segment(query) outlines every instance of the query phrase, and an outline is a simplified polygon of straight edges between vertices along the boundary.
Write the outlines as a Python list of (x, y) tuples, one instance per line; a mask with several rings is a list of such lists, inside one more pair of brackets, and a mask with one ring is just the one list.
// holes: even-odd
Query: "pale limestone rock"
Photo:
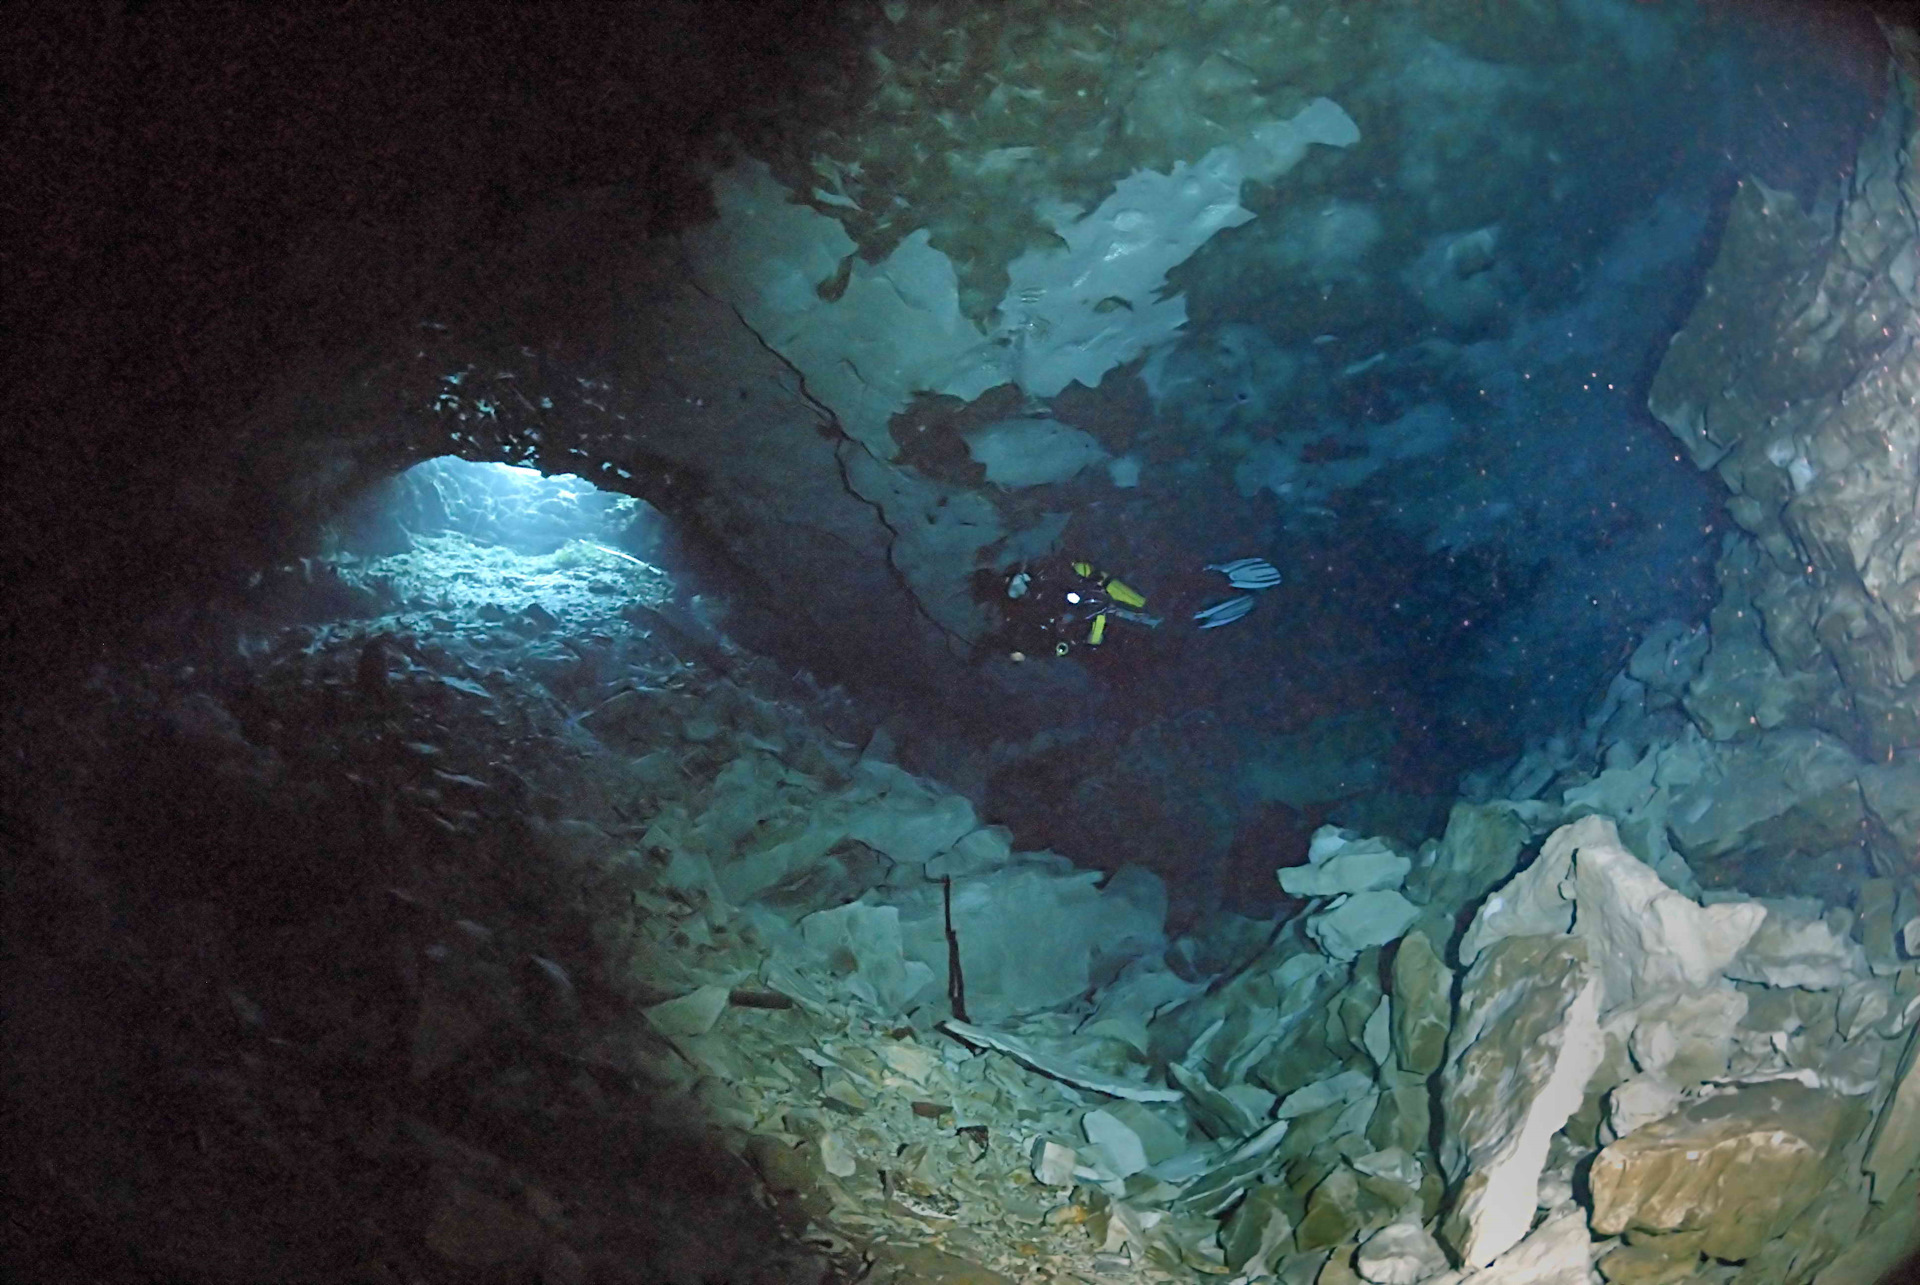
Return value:
[(1480, 905), (1460, 944), (1460, 963), (1471, 966), (1488, 947), (1506, 938), (1568, 933), (1573, 923), (1572, 882), (1573, 858), (1579, 836), (1589, 833), (1600, 818), (1589, 818), (1573, 826), (1562, 827), (1549, 836), (1535, 860)]
[(1377, 890), (1352, 894), (1336, 902), (1327, 910), (1309, 918), (1306, 928), (1309, 937), (1329, 956), (1338, 960), (1351, 960), (1370, 947), (1385, 945), (1399, 938), (1418, 917), (1420, 910), (1397, 891)]
[(1393, 961), (1392, 1026), (1394, 1052), (1402, 1070), (1421, 1076), (1432, 1075), (1443, 1064), (1451, 1021), (1453, 974), (1439, 957), (1425, 933), (1417, 929), (1401, 940)]
[[(1862, 768), (1858, 779), (1867, 813), (1875, 824), (1868, 831), (1868, 842), (1882, 868), (1899, 869), (1920, 846), (1920, 757), (1908, 756), (1894, 762), (1869, 764)], [(1920, 953), (1910, 947), (1909, 958)]]
[(1331, 1247), (1352, 1240), (1361, 1233), (1390, 1221), (1397, 1212), (1363, 1187), (1360, 1177), (1347, 1165), (1339, 1165), (1318, 1183), (1308, 1197), (1306, 1211), (1295, 1231), (1296, 1242), (1302, 1250)]
[(1728, 982), (1718, 982), (1706, 988), (1657, 996), (1636, 1006), (1626, 1021), (1632, 1022), (1627, 1044), (1635, 1064), (1643, 1071), (1660, 1072), (1680, 1086), (1726, 1077), (1739, 1030), (1749, 1011), (1749, 998)]
[(889, 762), (867, 758), (857, 768), (861, 781), (885, 792), (879, 798), (853, 809), (846, 822), (848, 837), (863, 842), (897, 862), (917, 868), (978, 830), (978, 820), (969, 801), (962, 795), (942, 791)]
[(1041, 1050), (1013, 1036), (955, 1019), (948, 1019), (936, 1024), (939, 1029), (972, 1046), (993, 1049), (1006, 1053), (1046, 1076), (1111, 1096), (1135, 1101), (1176, 1102), (1182, 1099), (1181, 1091), (1152, 1086), (1093, 1071), (1075, 1064), (1062, 1057)]
[(1044, 1138), (1035, 1138), (1031, 1152), (1032, 1172), (1036, 1181), (1047, 1187), (1070, 1187), (1074, 1181), (1074, 1170), (1079, 1158), (1075, 1149)]
[(1767, 911), (1752, 903), (1735, 902), (1703, 907), (1674, 891), (1620, 844), (1611, 820), (1591, 816), (1555, 834), (1556, 839), (1565, 833), (1575, 850), (1574, 896), (1578, 907), (1573, 933), (1589, 943), (1590, 957), (1598, 963), (1604, 987), (1604, 1011), (1676, 991), (1709, 987), (1760, 928)]
[(1388, 1147), (1353, 1159), (1352, 1163), (1357, 1172), (1367, 1176), (1389, 1180), (1414, 1191), (1418, 1191), (1424, 1176), (1424, 1166), (1417, 1156), (1404, 1147)]
[(1678, 1109), (1683, 1100), (1680, 1088), (1661, 1073), (1636, 1075), (1612, 1089), (1608, 1095), (1606, 1109), (1607, 1132), (1601, 1136), (1609, 1141), (1629, 1134), (1643, 1125), (1666, 1117)]
[(928, 964), (904, 956), (899, 911), (897, 906), (858, 901), (813, 913), (800, 920), (801, 938), (818, 963), (838, 978), (841, 985), (861, 1001), (889, 1014), (903, 1011), (928, 985), (934, 975)]
[(1842, 991), (1837, 1010), (1838, 1027), (1842, 1038), (1850, 1041), (1863, 1032), (1886, 1022), (1893, 1015), (1894, 993), (1890, 980), (1880, 977), (1861, 979), (1847, 984)]
[(1441, 1247), (1431, 1234), (1417, 1222), (1398, 1222), (1381, 1229), (1363, 1243), (1354, 1261), (1355, 1268), (1363, 1279), (1375, 1285), (1414, 1285), (1447, 1270), (1448, 1262)]
[(1380, 1094), (1370, 1087), (1367, 1092), (1346, 1107), (1334, 1120), (1327, 1134), (1329, 1140), (1364, 1134), (1378, 1105)]
[(1842, 743), (1819, 732), (1792, 726), (1759, 737), (1717, 746), (1717, 762), (1693, 786), (1675, 792), (1667, 818), (1674, 840), (1689, 857), (1713, 857), (1732, 852), (1784, 854), (1795, 849), (1816, 853), (1859, 840), (1864, 810), (1857, 778), (1864, 764)]
[(1184, 1092), (1196, 1120), (1208, 1133), (1217, 1138), (1236, 1139), (1249, 1136), (1257, 1132), (1276, 1099), (1275, 1095), (1248, 1084), (1234, 1084), (1223, 1090), (1215, 1087), (1203, 1073), (1178, 1063), (1168, 1065), (1168, 1078)]
[(1853, 905), (1857, 917), (1861, 938), (1870, 967), (1876, 976), (1889, 976), (1900, 968), (1901, 961), (1895, 941), (1895, 919), (1899, 895), (1897, 882), (1888, 878), (1873, 878), (1863, 882), (1856, 891)]
[(1593, 1198), (1592, 1229), (1605, 1236), (1631, 1230), (1657, 1233), (1700, 1232), (1703, 1252), (1728, 1261), (1744, 1261), (1821, 1196), (1842, 1162), (1841, 1152), (1865, 1124), (1865, 1108), (1856, 1100), (1808, 1088), (1791, 1080), (1744, 1087), (1694, 1103), (1665, 1119), (1651, 1123), (1608, 1145), (1593, 1162), (1589, 1177)]
[(1095, 437), (1051, 418), (1022, 417), (993, 422), (963, 434), (971, 458), (984, 467), (989, 484), (1017, 488), (1069, 481), (1090, 464), (1109, 458)]
[(1652, 627), (1629, 659), (1626, 672), (1634, 679), (1646, 685), (1651, 692), (1664, 695), (1670, 705), (1697, 670), (1710, 644), (1708, 631), (1703, 624), (1692, 624), (1668, 617)]
[(1441, 1159), (1460, 1191), (1442, 1232), (1467, 1266), (1486, 1266), (1527, 1235), (1551, 1138), (1581, 1104), (1588, 1080), (1601, 1061), (1605, 1050), (1598, 1023), (1601, 981), (1589, 962), (1586, 941), (1564, 935), (1503, 938), (1480, 956), (1463, 983), (1460, 1015), (1454, 1029), (1441, 1093), (1445, 1128)]
[(1359, 1176), (1362, 1188), (1394, 1212), (1394, 1219), (1419, 1223), (1423, 1216), (1423, 1193), (1426, 1189), (1426, 1170), (1420, 1159), (1407, 1149), (1395, 1146), (1352, 1158), (1349, 1162)]
[(924, 873), (930, 879), (955, 878), (985, 873), (1005, 866), (1012, 857), (1011, 834), (1004, 826), (990, 826), (977, 829), (961, 837), (946, 850), (925, 862)]
[(1367, 1140), (1371, 1145), (1381, 1148), (1426, 1149), (1430, 1135), (1431, 1113), (1429, 1088), (1425, 1078), (1411, 1078), (1400, 1083), (1390, 1076), (1367, 1127)]
[(1309, 1278), (1311, 1285), (1364, 1285), (1363, 1280), (1353, 1266), (1352, 1261), (1356, 1246), (1350, 1242), (1335, 1247), (1328, 1253), (1317, 1273)]
[(1821, 1269), (1813, 1279), (1812, 1285), (1885, 1285), (1899, 1279), (1894, 1270), (1920, 1252), (1920, 1201), (1909, 1186), (1905, 1199), (1891, 1201), (1886, 1216), (1872, 1225), (1844, 1251)]
[(1767, 919), (1725, 970), (1735, 980), (1763, 983), (1770, 986), (1826, 990), (1839, 988), (1869, 972), (1863, 950), (1825, 917), (1795, 913), (1789, 902), (1767, 902)]
[(1434, 1278), (1431, 1285), (1463, 1285), (1468, 1280), (1474, 1285), (1593, 1285), (1592, 1242), (1587, 1229), (1586, 1211), (1577, 1207), (1550, 1216), (1520, 1242), (1482, 1271), (1456, 1271)]
[(895, 1040), (883, 1040), (875, 1045), (876, 1050), (891, 1070), (917, 1085), (925, 1086), (941, 1063), (936, 1053), (925, 1045)]

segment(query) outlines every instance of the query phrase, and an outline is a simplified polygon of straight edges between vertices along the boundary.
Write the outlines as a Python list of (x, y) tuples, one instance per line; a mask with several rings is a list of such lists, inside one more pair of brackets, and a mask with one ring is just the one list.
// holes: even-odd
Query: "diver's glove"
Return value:
[(1255, 598), (1249, 594), (1243, 594), (1208, 607), (1196, 613), (1193, 618), (1199, 622), (1200, 629), (1210, 629), (1230, 623), (1246, 616), (1254, 604)]
[(1282, 579), (1277, 569), (1264, 559), (1249, 557), (1218, 564), (1209, 564), (1203, 569), (1220, 572), (1227, 576), (1230, 586), (1237, 589), (1264, 589), (1280, 584)]

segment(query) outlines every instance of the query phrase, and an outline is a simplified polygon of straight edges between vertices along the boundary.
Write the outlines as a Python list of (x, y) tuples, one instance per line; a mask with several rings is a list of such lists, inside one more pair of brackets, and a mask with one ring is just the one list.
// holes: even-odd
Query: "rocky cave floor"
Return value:
[[(1444, 837), (1419, 848), (1326, 830), (1293, 887), (1308, 913), (1267, 923), (1218, 913), (1168, 943), (1165, 889), (1141, 871), (1101, 879), (981, 825), (967, 801), (890, 763), (884, 738), (858, 747), (846, 703), (732, 645), (652, 567), (589, 545), (522, 560), (444, 537), (422, 554), (363, 565), (306, 564), (256, 588), (253, 613), (190, 613), (100, 659), (83, 696), (49, 694), (26, 707), (9, 767), (33, 824), (9, 903), (11, 1096), (25, 1106), (13, 1174), (15, 1248), (102, 1281), (517, 1282), (1282, 1280), (1407, 1285), (1492, 1261), (1486, 1280), (1665, 1281), (1801, 1281), (1840, 1257), (1862, 1281), (1913, 1233), (1916, 1087), (1902, 1060), (1920, 1007), (1920, 902), (1888, 878), (1866, 883), (1849, 906), (1678, 895), (1624, 848), (1594, 810), (1520, 797), (1457, 805)], [(953, 1022), (948, 950), (957, 950), (971, 1023)]]

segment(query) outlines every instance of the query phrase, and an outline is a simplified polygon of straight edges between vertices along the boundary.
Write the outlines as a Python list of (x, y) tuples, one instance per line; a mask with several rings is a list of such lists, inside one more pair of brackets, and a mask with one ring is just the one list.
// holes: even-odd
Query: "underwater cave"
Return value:
[(17, 116), (1, 148), (21, 229), (1, 307), (15, 425), (5, 470), (4, 1085), (2, 1276), (30, 1282), (638, 1285), (1199, 1281), (1254, 1285), (1852, 1285), (1904, 1278), (1920, 1232), (1920, 32), (1900, 7), (1742, 0), (1208, 0), (505, 5), (53, 5), (20, 24), (8, 56)]

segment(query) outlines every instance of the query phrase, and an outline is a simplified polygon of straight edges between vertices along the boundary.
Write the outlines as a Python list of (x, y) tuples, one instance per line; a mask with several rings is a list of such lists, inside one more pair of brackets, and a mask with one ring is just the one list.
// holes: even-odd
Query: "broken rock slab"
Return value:
[(1550, 1216), (1520, 1243), (1508, 1250), (1483, 1271), (1455, 1271), (1433, 1278), (1431, 1285), (1461, 1285), (1469, 1279), (1473, 1285), (1591, 1285), (1593, 1249), (1584, 1208), (1573, 1207)]
[[(952, 882), (952, 915), (961, 958), (969, 1016), (984, 1022), (1039, 1011), (1078, 999), (1115, 978), (1134, 958), (1164, 950), (1165, 887), (1158, 877), (1138, 867), (1123, 868), (1102, 882), (1100, 872), (1077, 870), (1063, 858), (1027, 853), (1017, 865)], [(889, 890), (888, 898), (901, 904), (901, 931), (906, 955), (930, 969), (932, 995), (945, 992), (948, 982), (949, 954), (941, 887)]]
[(1920, 1031), (1908, 1039), (1901, 1061), (1893, 1094), (1879, 1115), (1863, 1168), (1872, 1177), (1873, 1200), (1884, 1203), (1891, 1192), (1900, 1187), (1920, 1162), (1920, 1071), (1915, 1068), (1920, 1059)]
[(648, 1023), (661, 1034), (671, 1037), (688, 1037), (704, 1035), (712, 1029), (729, 1002), (730, 989), (725, 985), (710, 984), (699, 988), (681, 997), (651, 1006), (643, 1011)]
[(1182, 1154), (1187, 1146), (1184, 1134), (1145, 1106), (1136, 1102), (1124, 1101), (1111, 1107), (1087, 1112), (1082, 1118), (1082, 1128), (1089, 1141), (1112, 1161), (1117, 1176), (1126, 1177)]
[(1631, 1231), (1659, 1234), (1697, 1232), (1703, 1253), (1728, 1261), (1746, 1261), (1825, 1193), (1844, 1162), (1843, 1152), (1865, 1127), (1868, 1112), (1861, 1101), (1784, 1080), (1747, 1086), (1690, 1104), (1668, 1118), (1645, 1125), (1605, 1147), (1591, 1165), (1592, 1229), (1605, 1236)]
[(1869, 974), (1865, 952), (1850, 936), (1851, 923), (1836, 924), (1820, 912), (1819, 903), (1781, 900), (1757, 903), (1765, 908), (1766, 918), (1742, 949), (1730, 960), (1725, 973), (1733, 979), (1780, 987), (1796, 987), (1812, 990), (1834, 990)]
[(1551, 1139), (1581, 1105), (1588, 1081), (1606, 1052), (1598, 1021), (1602, 982), (1589, 958), (1587, 942), (1577, 937), (1545, 935), (1501, 939), (1481, 955), (1463, 981), (1460, 1007), (1442, 1083), (1443, 1136), (1441, 1161), (1459, 1191), (1442, 1232), (1466, 1266), (1485, 1267), (1522, 1240), (1531, 1223)]
[(810, 914), (800, 921), (801, 937), (816, 967), (838, 978), (841, 985), (859, 999), (886, 1014), (902, 1013), (926, 989), (933, 978), (933, 970), (921, 961), (904, 957), (899, 908), (863, 900)]
[(1077, 1087), (1090, 1089), (1113, 1097), (1142, 1102), (1180, 1102), (1184, 1095), (1177, 1089), (1161, 1088), (1098, 1073), (1076, 1066), (1065, 1059), (1046, 1053), (1015, 1037), (955, 1019), (938, 1022), (939, 1029), (968, 1045), (1003, 1052), (1042, 1074)]
[(1075, 1169), (1078, 1163), (1078, 1155), (1075, 1149), (1049, 1139), (1037, 1138), (1033, 1141), (1030, 1157), (1033, 1178), (1046, 1187), (1071, 1187), (1075, 1180)]
[(1306, 925), (1307, 934), (1324, 953), (1337, 960), (1350, 961), (1369, 948), (1388, 944), (1398, 939), (1419, 917), (1420, 910), (1396, 890), (1374, 890), (1344, 896), (1325, 911), (1310, 917)]
[(1428, 1231), (1417, 1222), (1397, 1222), (1379, 1230), (1364, 1242), (1354, 1260), (1354, 1267), (1362, 1278), (1373, 1285), (1412, 1285), (1447, 1271), (1448, 1261), (1440, 1245)]
[(1393, 959), (1391, 1019), (1393, 1052), (1402, 1071), (1425, 1077), (1439, 1070), (1444, 1061), (1448, 1034), (1451, 1026), (1453, 973), (1442, 960), (1423, 931), (1416, 929), (1403, 938)]
[(1326, 897), (1401, 887), (1411, 868), (1411, 861), (1393, 850), (1385, 841), (1379, 838), (1351, 840), (1333, 830), (1341, 840), (1337, 845), (1320, 841), (1333, 828), (1323, 827), (1309, 848), (1309, 865), (1281, 869), (1276, 873), (1283, 890), (1296, 897)]
[(1703, 989), (1717, 981), (1725, 968), (1759, 930), (1768, 913), (1757, 904), (1742, 901), (1702, 906), (1670, 888), (1620, 843), (1612, 820), (1594, 815), (1555, 832), (1574, 848), (1575, 935), (1589, 942), (1589, 957), (1599, 965), (1607, 1010), (1681, 990)]

